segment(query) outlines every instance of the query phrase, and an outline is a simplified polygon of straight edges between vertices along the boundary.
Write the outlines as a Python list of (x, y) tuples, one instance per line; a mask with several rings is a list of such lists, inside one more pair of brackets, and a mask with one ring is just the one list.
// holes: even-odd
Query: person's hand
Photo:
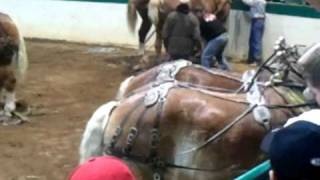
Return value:
[(216, 20), (216, 15), (214, 14), (210, 14), (212, 13), (208, 14), (210, 13), (204, 15), (204, 17), (205, 21), (208, 22)]

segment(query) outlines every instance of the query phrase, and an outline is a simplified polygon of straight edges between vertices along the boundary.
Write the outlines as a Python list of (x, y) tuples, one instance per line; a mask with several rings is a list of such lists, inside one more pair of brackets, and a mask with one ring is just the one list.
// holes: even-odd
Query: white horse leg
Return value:
[(130, 82), (134, 77), (135, 76), (131, 76), (127, 78), (121, 83), (116, 96), (116, 100), (120, 100), (124, 98), (125, 93), (128, 87)]
[(160, 1), (162, 0), (150, 0), (149, 4), (148, 5), (148, 15), (151, 21), (154, 25), (158, 24), (159, 20), (159, 7), (160, 7), (162, 2)]
[(144, 55), (145, 51), (145, 43), (141, 43), (141, 41), (139, 44), (138, 55)]
[(79, 151), (80, 155), (80, 158), (79, 163), (83, 163), (85, 161), (89, 158), (95, 156), (99, 156), (103, 155), (103, 141), (104, 131), (105, 127), (109, 120), (109, 116), (110, 116), (113, 109), (117, 104), (119, 102), (113, 101), (110, 102), (105, 104), (99, 107), (94, 113), (90, 119), (87, 124), (84, 132), (82, 138)]
[(12, 116), (12, 112), (16, 109), (15, 99), (16, 101), (15, 97), (15, 93), (14, 91), (10, 92), (9, 91), (5, 91), (5, 100), (4, 111), (4, 115), (11, 117)]

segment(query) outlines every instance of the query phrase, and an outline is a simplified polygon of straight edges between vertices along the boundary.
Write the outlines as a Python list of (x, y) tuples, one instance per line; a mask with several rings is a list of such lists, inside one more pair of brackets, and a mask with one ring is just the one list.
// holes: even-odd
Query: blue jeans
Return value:
[(251, 21), (251, 27), (249, 43), (249, 52), (248, 63), (252, 63), (257, 62), (255, 63), (260, 63), (262, 59), (262, 39), (264, 31), (264, 25), (265, 19), (261, 18), (253, 18)]
[(227, 33), (224, 33), (209, 41), (206, 46), (202, 53), (201, 58), (201, 64), (206, 67), (209, 68), (210, 68), (214, 65), (215, 61), (217, 61), (219, 65), (218, 67), (224, 70), (228, 70), (230, 69), (228, 64), (226, 60), (223, 56), (223, 53), (228, 41), (228, 37)]

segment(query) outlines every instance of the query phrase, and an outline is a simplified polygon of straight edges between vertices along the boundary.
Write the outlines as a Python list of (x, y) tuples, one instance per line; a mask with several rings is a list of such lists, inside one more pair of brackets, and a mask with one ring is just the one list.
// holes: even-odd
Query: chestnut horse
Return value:
[[(130, 31), (134, 33), (137, 17), (136, 12), (138, 12), (142, 20), (142, 23), (139, 29), (139, 51), (142, 55), (144, 52), (144, 48), (146, 37), (153, 23), (155, 25), (156, 37), (156, 43), (155, 47), (157, 55), (160, 55), (161, 51), (162, 43), (162, 38), (161, 33), (164, 22), (167, 15), (176, 8), (176, 7), (180, 2), (180, 0), (129, 0), (127, 8), (127, 19)], [(225, 22), (229, 14), (231, 7), (229, 0), (190, 0), (189, 2), (191, 10), (200, 9), (206, 10), (207, 12), (211, 12), (217, 15), (218, 19)]]
[(145, 85), (155, 81), (163, 81), (175, 79), (179, 81), (186, 82), (205, 88), (214, 90), (219, 91), (219, 90), (233, 92), (240, 88), (243, 82), (241, 80), (241, 75), (236, 73), (226, 73), (220, 70), (216, 69), (208, 69), (202, 66), (192, 64), (192, 63), (186, 60), (180, 60), (176, 61), (165, 63), (152, 68), (136, 76), (129, 77), (122, 82), (118, 91), (116, 99), (119, 100), (125, 97), (130, 93), (136, 90)]
[[(176, 179), (193, 180), (230, 179), (244, 170), (261, 161), (263, 157), (259, 149), (259, 145), (262, 138), (267, 132), (268, 127), (274, 128), (282, 125), (289, 117), (293, 116), (295, 112), (290, 109), (282, 108), (290, 105), (284, 94), (291, 92), (286, 89), (265, 88), (261, 93), (261, 101), (253, 104), (248, 102), (245, 94), (235, 94), (214, 92), (182, 85), (177, 82), (168, 82), (156, 86), (146, 91), (140, 91), (119, 102), (111, 102), (104, 105), (97, 110), (89, 121), (80, 146), (80, 163), (92, 156), (97, 156), (105, 154), (113, 155), (126, 159), (133, 170), (138, 179)], [(259, 118), (261, 108), (268, 110), (261, 113), (270, 115), (265, 118)]]
[(19, 81), (23, 80), (28, 64), (25, 45), (23, 37), (19, 31), (16, 24), (13, 19), (6, 14), (0, 13), (0, 86), (1, 90), (4, 94), (4, 115), (11, 116), (16, 107), (15, 102), (15, 90), (16, 86)]

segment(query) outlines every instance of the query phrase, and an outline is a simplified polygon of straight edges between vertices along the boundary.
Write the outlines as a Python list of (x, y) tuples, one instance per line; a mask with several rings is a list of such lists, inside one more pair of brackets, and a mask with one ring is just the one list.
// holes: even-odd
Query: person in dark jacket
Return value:
[(164, 25), (162, 34), (164, 41), (164, 45), (169, 55), (171, 60), (180, 59), (188, 59), (194, 55), (194, 50), (200, 43), (201, 38), (200, 37), (199, 23), (197, 18), (193, 14), (189, 12), (189, 5), (186, 3), (181, 3), (177, 6), (176, 10), (170, 13), (167, 18)]
[(228, 41), (228, 35), (225, 28), (222, 23), (218, 20), (214, 14), (205, 13), (202, 11), (198, 11), (197, 16), (200, 20), (200, 28), (201, 36), (204, 40), (206, 44), (201, 56), (201, 64), (207, 68), (211, 68), (215, 63), (215, 61), (217, 61), (219, 66), (218, 67), (224, 70), (229, 70), (230, 68), (228, 64), (223, 55), (223, 53)]

